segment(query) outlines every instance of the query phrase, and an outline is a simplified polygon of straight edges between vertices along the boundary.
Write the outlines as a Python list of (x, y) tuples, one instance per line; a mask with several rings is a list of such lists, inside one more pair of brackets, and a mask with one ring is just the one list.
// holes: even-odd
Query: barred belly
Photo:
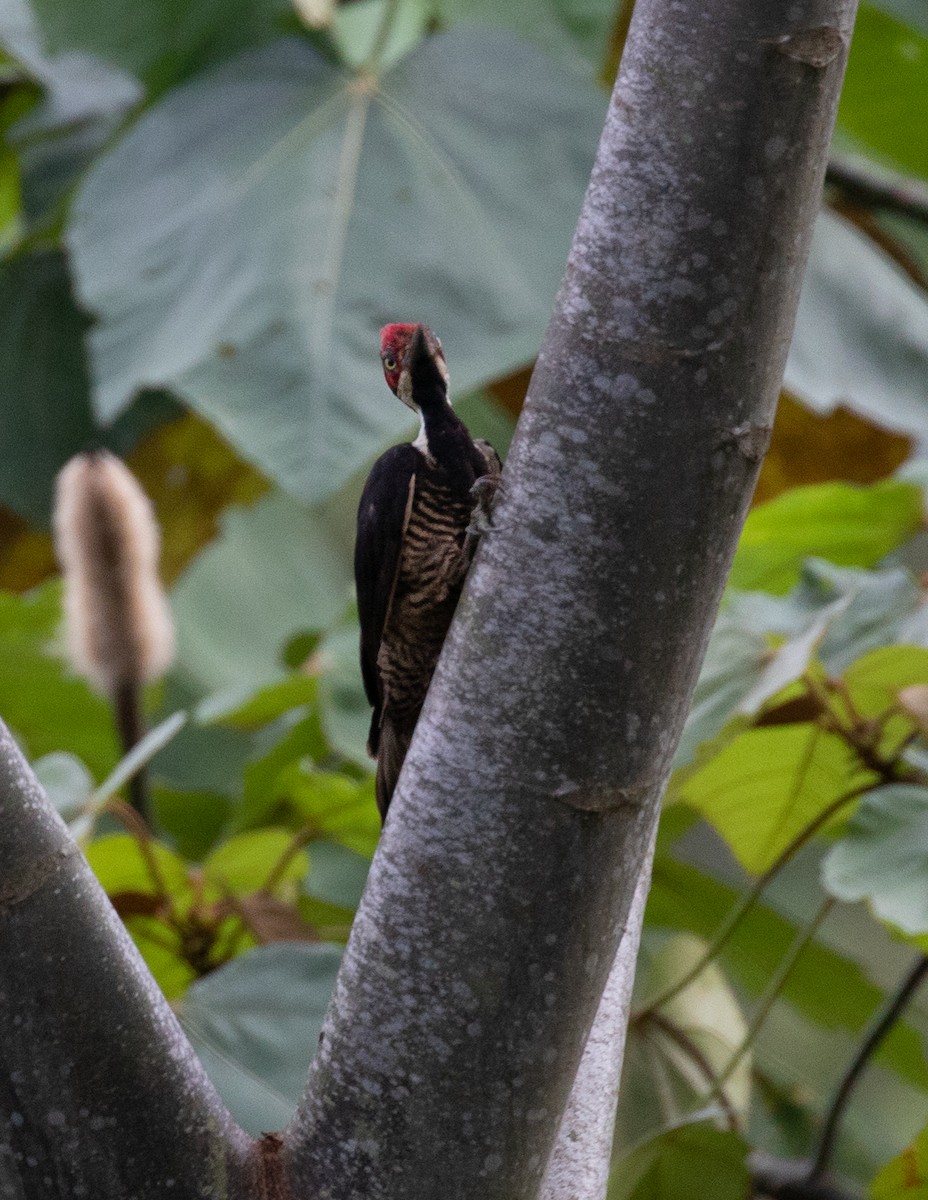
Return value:
[(457, 497), (429, 471), (420, 476), (403, 544), (395, 594), (389, 618), (382, 637), (378, 663), (383, 690), (383, 713), (399, 732), (411, 732), (417, 720), (448, 629), (456, 607), (470, 561), (463, 548), (473, 502), (469, 495)]

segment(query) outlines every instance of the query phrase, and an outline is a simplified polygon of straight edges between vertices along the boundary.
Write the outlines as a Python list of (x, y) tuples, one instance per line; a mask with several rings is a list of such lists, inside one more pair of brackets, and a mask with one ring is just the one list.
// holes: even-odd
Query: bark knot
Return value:
[(653, 781), (644, 781), (628, 786), (620, 786), (614, 783), (575, 783), (568, 781), (560, 785), (552, 794), (555, 799), (579, 811), (603, 813), (614, 812), (627, 808), (640, 808), (652, 793), (654, 786)]
[(4, 915), (40, 890), (59, 870), (68, 859), (79, 851), (75, 843), (69, 843), (59, 849), (32, 860), (22, 866), (19, 871), (6, 879), (0, 888), (0, 916)]
[(841, 53), (845, 46), (845, 38), (839, 29), (833, 26), (823, 25), (786, 35), (775, 42), (776, 50), (786, 57), (818, 69), (823, 69), (832, 63)]
[(763, 458), (769, 445), (772, 433), (772, 424), (745, 423), (724, 431), (719, 438), (718, 445), (720, 449), (733, 449), (751, 463), (760, 462)]

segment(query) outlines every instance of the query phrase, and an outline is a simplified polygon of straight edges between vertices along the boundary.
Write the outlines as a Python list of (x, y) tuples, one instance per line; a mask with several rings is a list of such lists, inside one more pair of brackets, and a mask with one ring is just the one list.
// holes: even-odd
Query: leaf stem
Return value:
[[(708, 1084), (715, 1086), (717, 1077), (711, 1064), (690, 1036), (675, 1022), (659, 1012), (650, 1014), (648, 1023), (661, 1032), (687, 1056), (704, 1076)], [(718, 1094), (719, 1104), (724, 1113), (727, 1126), (731, 1132), (738, 1132), (740, 1126), (737, 1114), (725, 1090), (721, 1088)]]
[(770, 981), (752, 1018), (744, 1038), (720, 1073), (716, 1077), (715, 1083), (705, 1100), (718, 1099), (726, 1083), (756, 1039), (788, 977), (802, 953), (813, 938), (835, 903), (834, 897), (828, 897), (805, 928), (798, 931), (793, 942)]
[(381, 60), (389, 39), (390, 34), (400, 7), (402, 0), (386, 0), (383, 15), (376, 32), (374, 42), (370, 52), (360, 70), (361, 74), (377, 75), (381, 65)]
[(859, 785), (837, 798), (795, 836), (773, 863), (755, 882), (731, 910), (697, 962), (678, 980), (649, 1001), (646, 1006), (633, 1015), (632, 1020), (636, 1022), (647, 1018), (682, 992), (718, 955), (728, 942), (749, 911), (769, 884), (798, 852), (837, 812), (868, 790), (868, 785)]
[(115, 797), (111, 797), (102, 804), (100, 811), (108, 813), (120, 821), (136, 842), (141, 856), (146, 866), (151, 880), (155, 887), (158, 900), (166, 906), (172, 922), (176, 921), (177, 915), (173, 900), (152, 848), (153, 835), (144, 819), (135, 808), (125, 801)]
[(894, 212), (928, 225), (928, 188), (912, 179), (897, 175), (890, 178), (872, 173), (852, 160), (843, 158), (833, 158), (828, 165), (825, 182), (836, 187), (846, 196), (868, 207)]
[(827, 1174), (835, 1146), (839, 1127), (851, 1095), (868, 1063), (905, 1008), (928, 973), (928, 955), (919, 954), (897, 989), (877, 1012), (848, 1068), (832, 1096), (808, 1178), (810, 1182), (817, 1182)]
[(313, 824), (306, 824), (293, 837), (270, 872), (259, 890), (268, 894), (273, 894), (281, 882), (287, 869), (294, 858), (313, 838), (318, 836), (319, 832), (318, 827)]

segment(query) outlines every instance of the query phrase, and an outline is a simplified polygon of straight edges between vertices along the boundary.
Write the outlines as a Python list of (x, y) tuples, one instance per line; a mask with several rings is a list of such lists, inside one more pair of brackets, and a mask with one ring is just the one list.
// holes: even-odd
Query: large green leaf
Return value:
[(921, 0), (875, 0), (872, 4), (867, 6), (881, 11), (910, 26), (928, 36), (928, 9)]
[(0, 715), (21, 740), (29, 756), (36, 757), (56, 751), (68, 751), (83, 761), (98, 780), (110, 771), (120, 756), (111, 711), (106, 701), (91, 691), (84, 681), (70, 675), (55, 646), (61, 620), (60, 585), (52, 582), (24, 596), (0, 593)]
[(342, 948), (329, 945), (281, 944), (256, 948), (193, 984), (178, 1006), (180, 1020), (227, 1106), (239, 1122), (253, 1135), (281, 1127), (289, 1119), (304, 1086), (308, 1067), (316, 1048), (323, 1019), (341, 958)]
[(817, 221), (785, 376), (786, 386), (817, 412), (830, 412), (841, 403), (887, 427), (923, 438), (928, 434), (928, 399), (923, 382), (928, 371), (928, 297), (888, 255), (854, 225), (825, 210)]
[(56, 210), (77, 177), (142, 93), (137, 81), (118, 69), (83, 53), (48, 54), (28, 0), (5, 0), (0, 7), (0, 46), (22, 69), (30, 80), (42, 88), (42, 100), (21, 116), (5, 134), (10, 146), (15, 150), (22, 166), (23, 211), (28, 220), (44, 222), (59, 215)]
[(917, 531), (922, 521), (922, 492), (912, 484), (890, 480), (866, 488), (840, 483), (830, 483), (797, 488), (753, 509), (746, 522), (730, 574), (730, 586), (745, 590), (759, 589), (783, 594), (798, 581), (804, 558), (818, 556), (842, 566), (871, 567)]
[(636, 1147), (615, 1165), (609, 1184), (608, 1200), (743, 1200), (750, 1192), (746, 1157), (748, 1148), (744, 1141), (734, 1133), (720, 1131), (707, 1123), (681, 1125), (663, 1132)]
[(865, 797), (839, 843), (831, 849), (823, 865), (823, 879), (828, 890), (841, 899), (852, 901), (866, 899), (879, 917), (909, 934), (915, 935), (928, 933), (928, 788), (909, 785), (892, 785), (874, 790)]
[(911, 646), (928, 646), (928, 612), (921, 587), (908, 572), (896, 569), (876, 571), (845, 570), (819, 560), (805, 564), (801, 586), (801, 603), (830, 605), (839, 599), (844, 602), (829, 626), (817, 652), (829, 673), (840, 674), (865, 654), (889, 644), (899, 643)]
[[(858, 964), (816, 940), (807, 947), (784, 984), (782, 997), (814, 1025), (855, 1035), (868, 1025), (883, 996)], [(737, 901), (737, 891), (694, 867), (662, 854), (656, 858), (647, 911), (647, 927), (689, 931), (703, 938), (711, 938)], [(722, 963), (734, 980), (752, 996), (760, 996), (796, 937), (797, 925), (764, 903), (752, 906), (720, 955)], [(928, 1089), (928, 1066), (920, 1036), (909, 1024), (898, 1022), (878, 1051), (877, 1060), (920, 1089)]]
[(682, 799), (703, 814), (725, 840), (741, 864), (752, 874), (768, 869), (792, 840), (839, 798), (855, 788), (864, 789), (876, 776), (862, 768), (856, 755), (842, 738), (809, 723), (754, 729), (740, 735), (682, 785)]
[(321, 642), (318, 657), (321, 671), (320, 690), (324, 728), (334, 748), (350, 760), (363, 767), (370, 769), (371, 765), (366, 749), (371, 717), (371, 711), (362, 684), (358, 662), (359, 637), (356, 622), (349, 622), (331, 631)]
[(93, 780), (84, 763), (74, 755), (62, 752), (55, 752), (44, 756), (32, 764), (35, 775), (47, 796), (58, 812), (67, 820), (74, 818), (89, 801), (93, 790)]
[(317, 836), (336, 842), (366, 857), (372, 856), (379, 837), (381, 825), (374, 798), (373, 776), (360, 783), (345, 776), (314, 771), (299, 763), (292, 763), (279, 774), (276, 786), (278, 798), (293, 815), (293, 819), (314, 829)]
[(173, 589), (172, 600), (178, 638), (178, 672), (203, 691), (264, 685), (279, 679), (283, 672), (281, 654), (285, 642), (298, 630), (326, 628), (344, 608), (350, 597), (351, 572), (348, 547), (340, 541), (324, 513), (308, 512), (282, 493), (273, 493), (249, 508), (232, 508), (222, 517), (220, 538), (202, 552)]
[(309, 869), (309, 857), (306, 850), (294, 847), (293, 833), (285, 829), (265, 828), (237, 835), (219, 845), (203, 862), (204, 880), (214, 888), (218, 888), (220, 895), (227, 893), (244, 894), (264, 889), (273, 876), (279, 875), (276, 884), (292, 883), (303, 878)]
[(909, 172), (928, 178), (928, 142), (924, 135), (928, 122), (928, 29), (920, 30), (866, 3), (860, 6), (838, 113), (839, 128), (852, 135), (876, 156), (888, 159)]
[(730, 719), (761, 676), (768, 660), (770, 647), (764, 631), (744, 619), (734, 605), (719, 613), (702, 666), (685, 727), (674, 760), (675, 768), (681, 768), (694, 760), (699, 746), (715, 737)]
[(311, 867), (304, 885), (306, 894), (333, 905), (352, 910), (358, 907), (365, 886), (370, 865), (368, 858), (333, 842), (319, 841), (312, 844)]
[(442, 19), (450, 23), (475, 24), (510, 28), (522, 35), (535, 41), (551, 54), (574, 60), (596, 73), (601, 69), (606, 59), (609, 35), (616, 16), (617, 0), (537, 0), (532, 5), (516, 2), (500, 3), (496, 0), (437, 0), (436, 6)]
[(873, 717), (881, 715), (894, 704), (898, 692), (909, 686), (928, 683), (928, 648), (909, 645), (893, 645), (876, 649), (858, 659), (845, 671), (844, 680), (855, 707), (862, 716)]
[(186, 866), (182, 859), (162, 843), (152, 840), (143, 843), (128, 834), (111, 834), (98, 839), (87, 847), (86, 856), (100, 883), (110, 896), (125, 892), (160, 895), (163, 891), (175, 900), (187, 902), (193, 896)]
[(47, 522), (55, 474), (65, 461), (94, 437), (96, 426), (89, 406), (89, 387), (83, 353), (83, 336), (88, 324), (73, 302), (64, 256), (56, 252), (44, 252), (12, 260), (0, 269), (0, 377), (6, 399), (0, 404), (0, 441), (5, 449), (0, 464), (0, 501), (32, 520)]
[(244, 49), (275, 37), (291, 7), (286, 0), (149, 0), (128, 6), (117, 0), (83, 0), (78, 6), (66, 0), (30, 0), (48, 46), (52, 52), (79, 50), (97, 55), (145, 80), (150, 90), (158, 92), (173, 83)]
[(128, 449), (151, 425), (163, 419), (169, 409), (160, 399), (152, 397), (130, 409), (109, 431), (100, 431), (92, 412), (83, 343), (88, 322), (74, 304), (65, 257), (58, 251), (40, 251), (0, 265), (0, 380), (5, 398), (0, 402), (0, 501), (41, 526), (49, 523), (55, 475), (66, 460), (91, 444), (104, 444), (118, 452)]
[(457, 30), (429, 39), (376, 83), (339, 74), (306, 44), (288, 40), (249, 54), (165, 97), (94, 167), (76, 200), (69, 236), (82, 298), (99, 319), (92, 341), (97, 411), (111, 419), (143, 384), (169, 385), (220, 428), (233, 444), (291, 491), (310, 499), (330, 494), (406, 421), (405, 411), (379, 379), (376, 330), (384, 320), (426, 318), (444, 338), (454, 387), (462, 392), (534, 357), (563, 267), (602, 122), (606, 97), (509, 34)]

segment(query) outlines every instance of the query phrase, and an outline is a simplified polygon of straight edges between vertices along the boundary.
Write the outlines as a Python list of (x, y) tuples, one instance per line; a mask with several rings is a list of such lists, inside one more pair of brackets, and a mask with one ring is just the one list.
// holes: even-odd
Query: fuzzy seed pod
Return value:
[(76, 455), (64, 466), (57, 479), (54, 525), (56, 548), (65, 579), (65, 611), (67, 650), (74, 668), (111, 696), (162, 675), (173, 657), (174, 631), (168, 603), (157, 574), (160, 545), (160, 534), (151, 503), (134, 476), (119, 459), (105, 450)]

